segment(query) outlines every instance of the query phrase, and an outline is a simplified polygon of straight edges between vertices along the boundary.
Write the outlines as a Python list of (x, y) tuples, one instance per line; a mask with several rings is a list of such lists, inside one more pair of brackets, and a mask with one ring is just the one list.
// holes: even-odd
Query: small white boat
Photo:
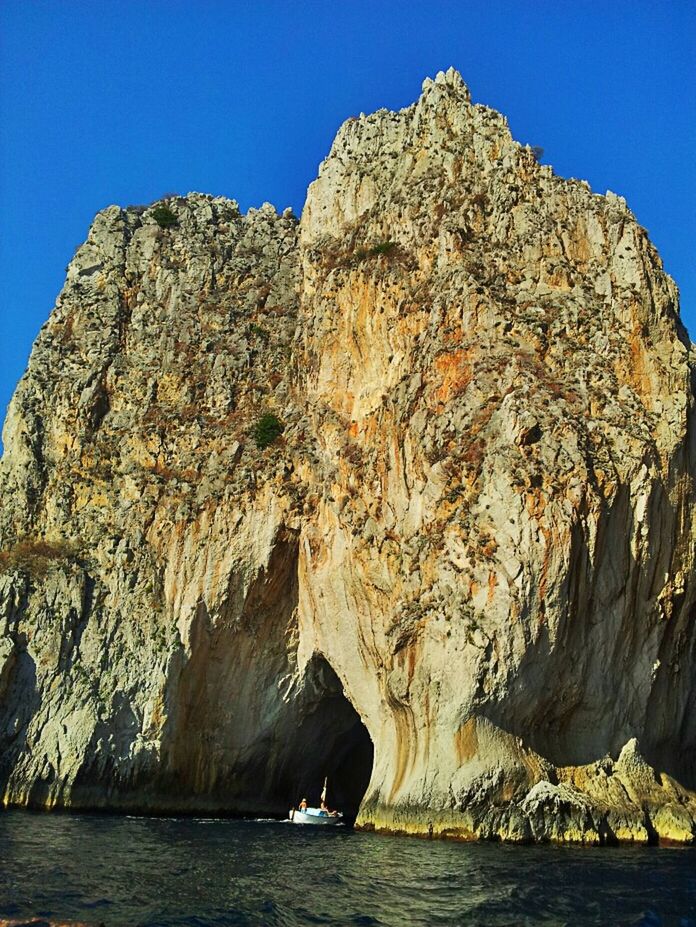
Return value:
[[(319, 825), (323, 826), (330, 825), (336, 825), (342, 823), (342, 814), (336, 811), (330, 812), (324, 808), (306, 807), (303, 809), (290, 809), (289, 816), (290, 821), (297, 824)], [(327, 795), (327, 787), (328, 779), (325, 778), (321, 796), (321, 803), (325, 806)], [(307, 799), (302, 799), (305, 803)]]
[(311, 808), (309, 807), (304, 810), (291, 809), (289, 813), (289, 817), (292, 822), (296, 824), (300, 824), (319, 825), (323, 826), (330, 825), (336, 825), (342, 823), (343, 816), (339, 813), (329, 814), (318, 808)]

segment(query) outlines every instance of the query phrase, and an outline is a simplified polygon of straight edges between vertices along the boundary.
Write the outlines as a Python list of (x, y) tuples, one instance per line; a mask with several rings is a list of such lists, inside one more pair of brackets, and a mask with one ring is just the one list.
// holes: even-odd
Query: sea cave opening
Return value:
[(346, 823), (353, 825), (371, 777), (374, 752), (372, 740), (357, 711), (346, 696), (339, 678), (323, 655), (315, 654), (307, 666), (303, 683), (303, 693), (299, 706), (298, 724), (293, 734), (289, 757), (285, 767), (284, 786), (290, 792), (291, 804), (297, 805), (304, 796), (312, 807), (318, 805), (324, 780), (328, 779), (327, 804), (343, 813)]

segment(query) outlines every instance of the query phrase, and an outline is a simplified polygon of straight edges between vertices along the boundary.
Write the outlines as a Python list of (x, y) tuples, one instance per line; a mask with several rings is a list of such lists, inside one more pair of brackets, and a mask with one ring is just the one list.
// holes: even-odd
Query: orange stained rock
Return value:
[(579, 221), (576, 226), (575, 233), (569, 239), (566, 248), (569, 258), (579, 265), (584, 269), (585, 265), (591, 260), (592, 255), (585, 228), (584, 227), (585, 223)]
[(412, 764), (415, 753), (416, 735), (415, 725), (412, 712), (410, 708), (398, 702), (392, 697), (389, 701), (392, 709), (394, 724), (396, 732), (396, 750), (395, 767), (392, 787), (390, 791), (389, 800), (392, 801), (403, 784), (407, 773)]
[(491, 604), (494, 597), (498, 579), (497, 574), (494, 570), (489, 571), (488, 584), (487, 604)]
[[(629, 334), (628, 344), (630, 361), (624, 354), (619, 356), (616, 363), (618, 380), (627, 380), (638, 395), (648, 411), (652, 411), (654, 405), (653, 401), (654, 389), (652, 382), (649, 357), (647, 357), (640, 329), (640, 325), (636, 320)], [(634, 313), (639, 310), (635, 306)]]
[(456, 731), (454, 737), (454, 742), (456, 754), (459, 766), (470, 760), (477, 754), (478, 748), (478, 739), (475, 718), (468, 718)]
[(416, 639), (408, 649), (408, 676), (409, 686), (413, 679), (415, 671), (417, 659), (418, 640)]
[(539, 585), (538, 599), (542, 603), (546, 595), (551, 557), (554, 548), (566, 549), (560, 546), (561, 541), (553, 527), (549, 527), (542, 524), (540, 529), (545, 541)]
[(525, 499), (525, 505), (529, 515), (538, 520), (540, 520), (545, 512), (547, 503), (544, 494), (540, 491), (531, 490), (526, 492)]
[(444, 340), (450, 343), (457, 344), (461, 342), (463, 337), (462, 327), (459, 324), (454, 326), (451, 330), (446, 331), (444, 335)]
[(435, 360), (435, 367), (441, 382), (435, 393), (436, 397), (440, 402), (445, 403), (453, 397), (462, 393), (467, 388), (473, 377), (473, 366), (472, 359), (473, 351), (469, 349), (459, 349), (454, 351), (442, 353)]

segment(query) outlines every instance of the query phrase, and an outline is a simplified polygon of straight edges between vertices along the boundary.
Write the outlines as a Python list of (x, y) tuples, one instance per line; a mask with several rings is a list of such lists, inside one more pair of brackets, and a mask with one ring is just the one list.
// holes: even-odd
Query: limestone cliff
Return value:
[[(696, 456), (689, 339), (679, 321), (677, 291), (623, 199), (556, 176), (513, 139), (502, 116), (472, 102), (458, 73), (428, 79), (413, 107), (348, 120), (311, 186), (301, 222), (268, 206), (241, 216), (234, 202), (195, 194), (166, 201), (170, 222), (159, 224), (157, 210), (112, 207), (100, 213), (68, 270), (66, 285), (40, 334), (7, 416), (0, 476), (0, 787), (7, 805), (278, 812), (329, 771), (337, 802), (358, 811), (358, 825), (379, 829), (517, 840), (692, 840), (696, 831), (696, 652), (693, 497)], [(284, 429), (268, 447), (253, 430), (265, 413)]]

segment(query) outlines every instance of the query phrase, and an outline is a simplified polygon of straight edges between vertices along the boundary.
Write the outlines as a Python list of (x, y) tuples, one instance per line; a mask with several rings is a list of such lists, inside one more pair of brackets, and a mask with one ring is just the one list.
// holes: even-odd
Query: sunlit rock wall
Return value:
[[(678, 295), (650, 241), (619, 196), (593, 194), (585, 182), (561, 179), (512, 139), (503, 116), (472, 103), (458, 73), (427, 80), (416, 105), (347, 121), (311, 186), (301, 223), (266, 206), (243, 217), (232, 202), (194, 194), (168, 202), (179, 225), (161, 230), (150, 209), (104, 210), (73, 260), (59, 303), (42, 331), (8, 414), (1, 474), (0, 777), (6, 803), (279, 812), (306, 777), (319, 775), (354, 734), (352, 710), (316, 670), (318, 653), (328, 662), (374, 744), (374, 767), (357, 823), (377, 829), (520, 840), (692, 840), (696, 815), (694, 754), (693, 403), (688, 338), (678, 319)], [(285, 431), (269, 448), (258, 449), (250, 434), (264, 412), (276, 414)]]
[(586, 764), (619, 751), (634, 736), (655, 766), (693, 781), (693, 420), (688, 340), (677, 318), (677, 294), (650, 242), (619, 197), (593, 195), (585, 183), (560, 179), (511, 138), (503, 116), (471, 103), (458, 74), (450, 72), (426, 83), (418, 104), (397, 114), (385, 111), (345, 123), (309, 192), (301, 227), (304, 277), (299, 370), (331, 482), (318, 518), (309, 526), (300, 614), (360, 705), (376, 745), (376, 764), (363, 815), (364, 823), (420, 829), (443, 818), (447, 827), (508, 833), (504, 816), (539, 777), (560, 778), (523, 751), (531, 750), (558, 766)]
[(293, 674), (292, 625), (297, 594), (297, 537), (302, 494), (282, 447), (264, 456), (247, 437), (254, 422), (269, 409), (283, 419), (289, 441), (302, 424), (291, 402), (285, 376), (296, 323), (298, 270), (296, 220), (267, 206), (242, 218), (234, 202), (192, 194), (168, 204), (179, 220), (176, 228), (160, 229), (151, 210), (110, 208), (101, 213), (69, 267), (66, 285), (38, 341), (9, 411), (4, 436), (2, 526), (4, 623), (0, 723), (5, 801), (167, 807), (240, 805), (265, 798), (257, 787), (259, 763), (265, 768), (281, 681)]

